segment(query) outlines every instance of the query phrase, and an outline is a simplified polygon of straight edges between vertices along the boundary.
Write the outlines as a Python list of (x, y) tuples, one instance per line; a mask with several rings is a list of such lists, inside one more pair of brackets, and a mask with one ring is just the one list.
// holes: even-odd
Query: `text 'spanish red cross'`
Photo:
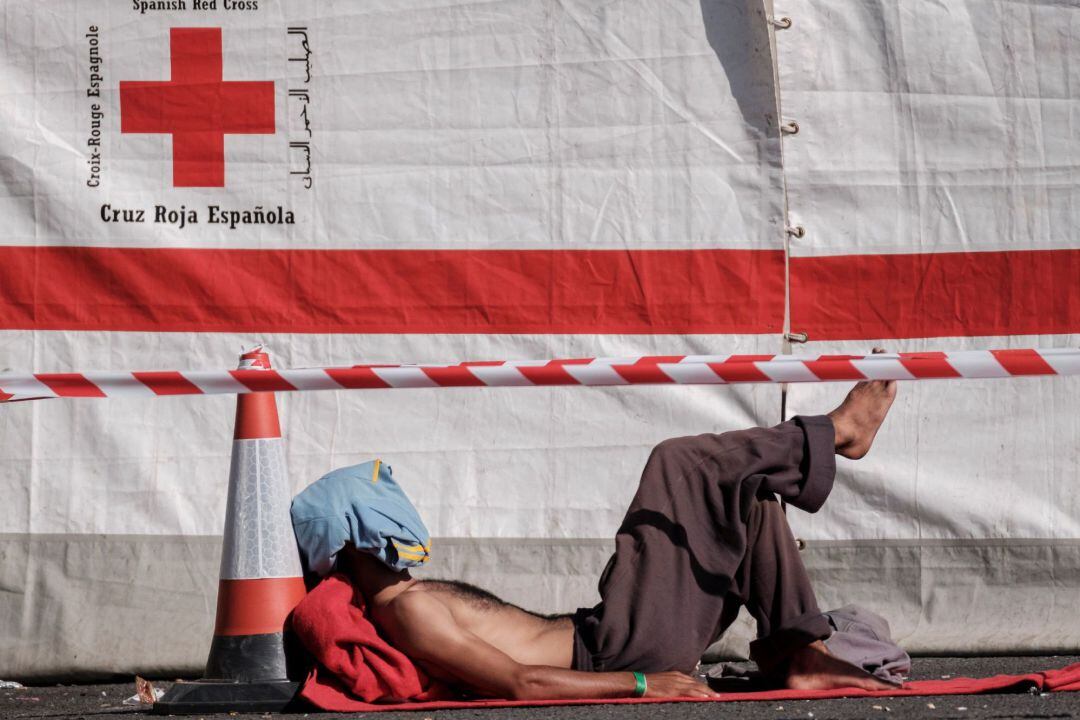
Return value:
[(172, 28), (170, 36), (171, 62), (171, 79), (167, 81), (124, 81), (120, 82), (121, 133), (171, 133), (173, 145), (173, 184), (179, 187), (220, 187), (224, 185), (224, 134), (271, 134), (275, 132), (274, 81), (223, 81), (222, 42), (221, 28)]

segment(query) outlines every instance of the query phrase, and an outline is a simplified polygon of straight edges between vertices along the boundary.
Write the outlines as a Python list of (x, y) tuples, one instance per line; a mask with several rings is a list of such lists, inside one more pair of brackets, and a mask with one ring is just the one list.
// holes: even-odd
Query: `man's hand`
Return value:
[(645, 697), (701, 697), (706, 698), (719, 697), (719, 693), (712, 690), (705, 684), (688, 675), (680, 672), (672, 671), (668, 672), (646, 674), (647, 690)]

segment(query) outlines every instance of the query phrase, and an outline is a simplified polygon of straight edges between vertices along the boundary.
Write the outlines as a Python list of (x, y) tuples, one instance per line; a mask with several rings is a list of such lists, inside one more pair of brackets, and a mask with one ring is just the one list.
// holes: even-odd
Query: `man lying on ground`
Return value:
[(758, 623), (758, 639), (751, 644), (751, 658), (791, 689), (823, 689), (841, 687), (880, 689), (891, 687), (828, 653), (822, 640), (832, 631), (822, 614), (777, 497), (810, 513), (819, 509), (830, 492), (835, 474), (835, 455), (856, 459), (865, 456), (896, 395), (895, 381), (858, 383), (838, 408), (823, 416), (800, 416), (777, 426), (667, 440), (655, 448), (642, 474), (638, 489), (616, 537), (616, 549), (600, 580), (601, 604), (568, 616), (540, 616), (504, 602), (484, 591), (460, 582), (418, 580), (389, 568), (371, 554), (345, 550), (339, 564), (366, 599), (370, 616), (388, 640), (433, 677), (480, 696), (519, 699), (647, 697), (712, 697), (718, 694), (690, 676), (703, 651), (735, 620), (739, 608), (745, 605)]

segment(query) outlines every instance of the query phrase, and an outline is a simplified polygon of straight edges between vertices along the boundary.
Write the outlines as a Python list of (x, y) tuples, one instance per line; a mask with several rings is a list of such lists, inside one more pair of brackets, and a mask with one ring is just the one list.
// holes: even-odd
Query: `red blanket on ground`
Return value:
[(363, 597), (357, 593), (344, 575), (331, 574), (318, 584), (292, 612), (292, 628), (317, 661), (303, 685), (302, 694), (318, 707), (328, 710), (366, 709), (376, 703), (421, 702), (453, 698), (453, 694), (443, 686), (431, 680), (402, 653), (388, 644), (365, 615)]
[[(293, 611), (293, 628), (318, 662), (302, 686), (301, 695), (320, 709), (341, 712), (393, 710), (426, 710), (483, 707), (672, 702), (670, 698), (632, 698), (588, 700), (509, 701), (503, 700), (461, 700), (446, 687), (430, 679), (405, 656), (382, 639), (364, 614), (362, 600), (343, 575), (331, 575), (320, 583)], [(1002, 675), (981, 679), (960, 678), (908, 682), (901, 688), (875, 692), (852, 689), (817, 691), (776, 690), (725, 694), (715, 699), (680, 699), (676, 701), (698, 702), (811, 699), (924, 695), (951, 695), (996, 692), (1023, 692), (1034, 688), (1043, 691), (1080, 691), (1080, 662), (1063, 668), (1021, 675)]]

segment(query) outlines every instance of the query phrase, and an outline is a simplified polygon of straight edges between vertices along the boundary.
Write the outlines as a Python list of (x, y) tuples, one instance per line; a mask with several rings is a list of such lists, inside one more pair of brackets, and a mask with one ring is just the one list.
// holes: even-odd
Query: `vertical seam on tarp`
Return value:
[[(782, 222), (780, 230), (782, 236), (784, 264), (784, 313), (780, 349), (782, 354), (791, 354), (791, 344), (789, 339), (791, 311), (790, 304), (790, 236), (787, 230), (790, 223), (784, 147), (784, 135), (781, 129), (783, 114), (782, 107), (776, 27), (773, 22), (774, 12), (774, 0), (762, 0), (769, 41), (776, 113), (776, 127), (775, 132), (779, 147), (779, 164), (782, 200)], [(780, 386), (780, 422), (786, 421), (788, 384), (783, 382)]]
[[(791, 343), (789, 339), (791, 311), (790, 298), (790, 246), (791, 236), (787, 230), (790, 225), (789, 206), (784, 148), (784, 134), (781, 129), (783, 123), (778, 48), (774, 18), (774, 0), (763, 0), (769, 41), (776, 112), (776, 133), (779, 146), (779, 157), (782, 200), (782, 222), (781, 231), (783, 243), (784, 273), (784, 314), (780, 350), (782, 354), (791, 354)], [(787, 421), (788, 383), (781, 383), (780, 388), (780, 422)], [(781, 509), (786, 515), (787, 503), (781, 499)]]

